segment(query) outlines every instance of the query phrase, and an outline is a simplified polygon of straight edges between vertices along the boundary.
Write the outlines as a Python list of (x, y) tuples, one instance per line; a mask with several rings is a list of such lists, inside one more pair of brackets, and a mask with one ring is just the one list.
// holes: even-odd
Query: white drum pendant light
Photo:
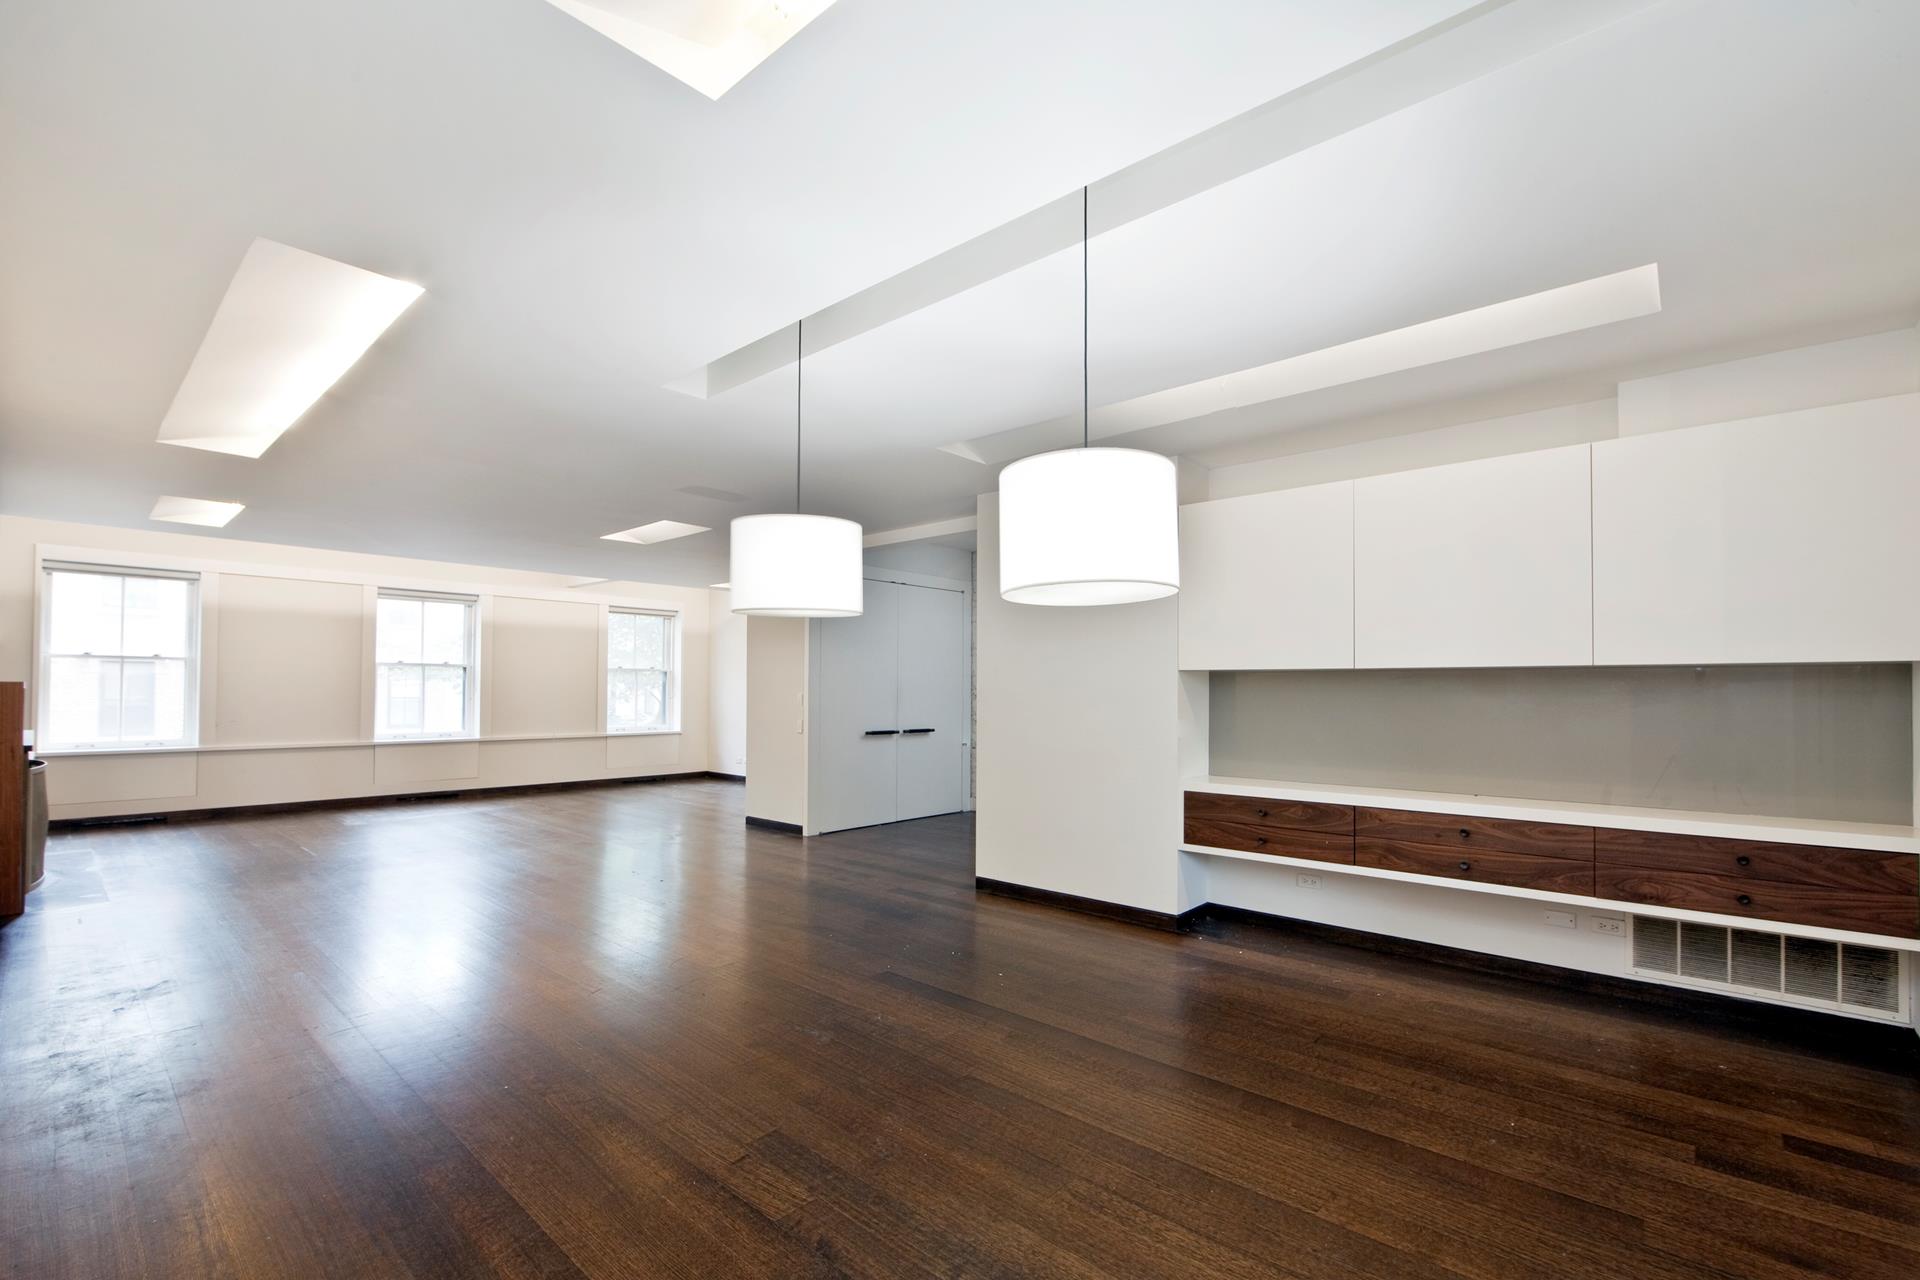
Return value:
[(1057, 606), (1097, 606), (1147, 601), (1179, 591), (1178, 506), (1175, 466), (1168, 457), (1136, 449), (1091, 448), (1087, 332), (1087, 190), (1083, 188), (1083, 446), (1036, 455), (1011, 463), (1000, 472), (1000, 593), (1010, 603)]
[(736, 517), (731, 523), (730, 575), (732, 611), (737, 614), (782, 617), (852, 617), (863, 613), (863, 531), (859, 523), (839, 518), (801, 514), (800, 426), (801, 360), (803, 353), (803, 322), (796, 326), (796, 466), (795, 513)]

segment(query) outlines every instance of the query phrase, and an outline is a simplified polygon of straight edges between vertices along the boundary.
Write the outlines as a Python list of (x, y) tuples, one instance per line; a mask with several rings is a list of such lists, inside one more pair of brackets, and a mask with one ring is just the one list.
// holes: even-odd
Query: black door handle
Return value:
[(866, 730), (863, 736), (889, 736), (898, 734), (901, 731), (897, 729), (887, 729), (883, 730)]
[(935, 728), (911, 728), (900, 731), (906, 735), (917, 735), (930, 734), (935, 732)]

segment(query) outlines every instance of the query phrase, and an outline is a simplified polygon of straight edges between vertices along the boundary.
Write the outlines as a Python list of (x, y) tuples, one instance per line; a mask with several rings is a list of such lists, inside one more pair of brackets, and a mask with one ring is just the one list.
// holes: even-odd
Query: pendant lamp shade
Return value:
[(801, 513), (801, 378), (804, 356), (804, 323), (796, 323), (796, 419), (794, 512), (736, 517), (730, 524), (730, 580), (732, 613), (774, 617), (825, 618), (860, 616), (864, 607), (863, 529), (858, 522)]
[(1050, 606), (1098, 606), (1141, 602), (1175, 594), (1179, 591), (1178, 502), (1175, 464), (1162, 455), (1139, 450), (1090, 447), (1090, 188), (1082, 187), (1082, 446), (1031, 456), (1006, 466), (1000, 474), (1000, 593), (1009, 603)]
[(801, 514), (769, 514), (738, 517), (731, 522), (730, 575), (732, 612), (739, 614), (781, 617), (851, 617), (863, 613), (863, 537), (861, 524), (840, 518)]
[(1174, 594), (1179, 590), (1178, 511), (1175, 464), (1167, 457), (1145, 451), (1114, 448), (1078, 448), (1035, 455), (1010, 464), (1000, 473), (1000, 594), (1010, 603), (1061, 606), (1092, 606), (1141, 602)]

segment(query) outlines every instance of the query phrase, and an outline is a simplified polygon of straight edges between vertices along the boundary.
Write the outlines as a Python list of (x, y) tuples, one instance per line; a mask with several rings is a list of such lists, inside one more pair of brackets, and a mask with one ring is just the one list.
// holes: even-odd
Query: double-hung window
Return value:
[(198, 631), (198, 574), (50, 562), (45, 565), (38, 745), (53, 750), (191, 746), (197, 737)]
[(676, 615), (615, 609), (608, 614), (607, 729), (609, 733), (666, 732), (675, 727), (677, 622)]
[(381, 590), (377, 600), (375, 643), (376, 656), (375, 737), (385, 739), (467, 737), (475, 734), (475, 598), (469, 597)]

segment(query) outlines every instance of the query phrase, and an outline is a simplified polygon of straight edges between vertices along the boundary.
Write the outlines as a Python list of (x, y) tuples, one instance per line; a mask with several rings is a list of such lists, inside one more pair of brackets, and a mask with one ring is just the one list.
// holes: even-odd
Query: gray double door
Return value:
[(865, 611), (860, 617), (817, 621), (810, 825), (822, 832), (874, 825), (959, 811), (965, 808), (967, 789), (966, 633), (962, 591), (870, 579), (865, 582)]

